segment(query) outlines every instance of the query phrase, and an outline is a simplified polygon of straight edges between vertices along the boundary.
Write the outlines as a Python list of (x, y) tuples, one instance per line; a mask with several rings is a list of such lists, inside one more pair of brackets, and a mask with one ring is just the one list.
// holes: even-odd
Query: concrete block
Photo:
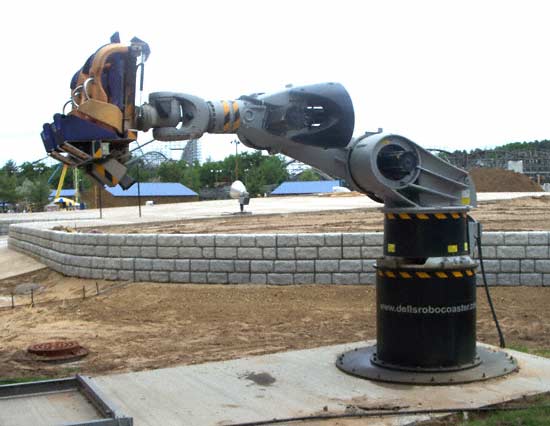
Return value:
[(314, 282), (315, 274), (313, 273), (297, 273), (299, 274), (294, 274), (294, 284), (313, 284)]
[(250, 283), (250, 274), (248, 273), (234, 272), (236, 273), (229, 273), (228, 276), (228, 282), (231, 284), (243, 284)]
[(337, 260), (316, 260), (315, 263), (315, 270), (317, 273), (328, 272), (338, 272), (339, 268), (339, 261)]
[(530, 258), (535, 259), (547, 258), (549, 253), (549, 251), (548, 246), (540, 245), (542, 246), (527, 246), (525, 249), (526, 253), (525, 257), (529, 259)]
[(240, 237), (241, 241), (240, 246), (243, 247), (255, 247), (256, 243), (256, 239), (255, 235), (241, 235)]
[(268, 248), (263, 248), (263, 258), (266, 259), (276, 259), (277, 257), (277, 250), (276, 248), (266, 247)]
[(263, 235), (256, 235), (256, 246), (259, 247), (275, 247), (276, 245), (276, 235), (274, 234), (267, 234)]
[(119, 258), (105, 258), (105, 263), (104, 261), (105, 268), (110, 269), (121, 269), (121, 259)]
[(319, 248), (311, 246), (313, 247), (296, 247), (295, 251), (296, 259), (314, 259), (318, 258), (318, 249)]
[(118, 280), (123, 281), (131, 281), (131, 282), (135, 281), (135, 277), (134, 272), (133, 270), (122, 270), (118, 271)]
[[(178, 254), (179, 258), (190, 258), (188, 259), (202, 258), (202, 249), (199, 247), (179, 247), (178, 250)], [(159, 249), (160, 251), (160, 246)]]
[(219, 234), (215, 236), (215, 243), (216, 247), (239, 247), (240, 245), (240, 236), (237, 234)]
[(497, 258), (502, 259), (520, 259), (525, 258), (525, 246), (497, 246)]
[(134, 270), (135, 259), (133, 258), (121, 258), (120, 261), (120, 266), (122, 270)]
[[(497, 274), (495, 273), (487, 273), (486, 276), (487, 283), (489, 286), (496, 285), (497, 285)], [(476, 274), (476, 285), (479, 286), (484, 286), (483, 279), (481, 275), (481, 274)]]
[(293, 274), (276, 273), (272, 273), (267, 275), (267, 283), (273, 285), (286, 285), (293, 284), (293, 280), (294, 276)]
[(262, 259), (263, 255), (262, 248), (250, 247), (239, 247), (237, 250), (237, 257), (240, 259)]
[[(484, 258), (484, 266), (486, 273), (497, 273), (501, 271), (500, 266), (500, 260), (490, 259), (485, 260)], [(515, 272), (513, 271), (504, 271), (507, 272)]]
[(111, 246), (117, 245), (120, 246), (125, 244), (125, 240), (126, 236), (123, 234), (107, 234), (108, 236), (108, 245)]
[(208, 259), (212, 259), (216, 257), (215, 254), (215, 247), (202, 247), (202, 254), (203, 258)]
[(342, 234), (343, 243), (342, 241), (343, 246), (362, 246), (364, 242), (364, 233), (344, 233), (345, 234)]
[[(101, 269), (92, 269), (91, 272), (91, 278), (94, 279), (103, 279), (103, 270)], [(52, 266), (50, 265), (49, 265), (50, 267)]]
[(152, 258), (156, 258), (157, 256), (157, 246), (142, 246), (144, 247), (140, 247), (140, 257)]
[(122, 246), (120, 250), (120, 253), (122, 257), (139, 257), (140, 255), (140, 247), (136, 246)]
[(207, 273), (205, 272), (191, 272), (190, 275), (190, 279), (191, 283), (202, 283), (206, 284), (208, 282), (207, 279)]
[(246, 260), (235, 260), (234, 262), (235, 272), (238, 273), (250, 273), (250, 261)]
[(339, 247), (320, 247), (318, 250), (318, 255), (319, 259), (341, 259), (342, 257), (342, 247), (337, 246)]
[(324, 246), (325, 244), (324, 234), (298, 234), (298, 246), (303, 247), (313, 247)]
[(195, 244), (196, 246), (205, 247), (211, 247), (215, 246), (215, 236), (213, 235), (204, 235), (199, 234), (195, 235)]
[(334, 273), (332, 277), (333, 281), (333, 284), (342, 285), (346, 285), (359, 284), (359, 274), (357, 273)]
[(342, 246), (342, 241), (343, 241), (342, 237), (342, 233), (329, 233), (325, 234), (325, 246)]
[(105, 266), (105, 258), (101, 257), (93, 257), (91, 267), (95, 269), (103, 269)]
[[(496, 259), (497, 257), (496, 252), (497, 254), (497, 248), (494, 246), (487, 246), (483, 245), (482, 247), (482, 251), (484, 259)], [(477, 258), (477, 250), (476, 248), (474, 258)]]
[(177, 271), (173, 271), (171, 272), (170, 273), (170, 282), (183, 283), (189, 283), (190, 281), (190, 273), (188, 272)]
[(227, 284), (228, 282), (228, 275), (227, 273), (219, 272), (208, 272), (207, 275), (207, 279), (208, 283), (217, 284)]
[[(520, 272), (520, 261), (518, 260), (501, 260), (500, 263), (500, 272), (512, 272), (516, 273)], [(490, 271), (493, 272), (499, 272), (497, 271)]]
[(504, 244), (507, 245), (526, 245), (528, 244), (528, 240), (529, 232), (504, 232)]
[(147, 259), (139, 258), (135, 260), (134, 264), (135, 268), (141, 271), (149, 271), (154, 268), (153, 267), (153, 259)]
[[(172, 259), (154, 259), (152, 263), (152, 270), (155, 271), (173, 271), (175, 268), (175, 261)], [(153, 275), (151, 275), (151, 279), (153, 279)], [(136, 268), (137, 270), (137, 265)]]
[(522, 259), (520, 265), (520, 272), (523, 273), (530, 273), (535, 272), (535, 261), (531, 259)]
[(278, 234), (277, 237), (277, 247), (294, 247), (298, 245), (298, 236), (295, 234)]
[(277, 259), (287, 259), (285, 260), (295, 259), (295, 248), (286, 247), (284, 248), (277, 248)]
[[(178, 258), (179, 254), (178, 250), (180, 249), (177, 247), (159, 246), (157, 250), (157, 256), (160, 258)], [(182, 248), (187, 250), (187, 247)], [(202, 250), (201, 252), (201, 258), (202, 256)], [(201, 250), (200, 248), (197, 250)]]
[(543, 284), (543, 286), (550, 286), (550, 274), (542, 274)]
[(361, 259), (361, 247), (359, 246), (345, 247), (344, 245), (343, 249), (343, 253), (342, 257), (345, 259)]
[(365, 246), (361, 248), (361, 252), (362, 258), (371, 259), (375, 259), (383, 256), (383, 247), (381, 246)]
[(340, 260), (339, 265), (339, 271), (342, 272), (362, 272), (363, 265), (361, 260)]
[(320, 284), (332, 284), (332, 274), (328, 273), (316, 273), (315, 276), (315, 283)]
[(518, 273), (498, 273), (497, 276), (497, 284), (500, 285), (511, 285), (516, 286), (520, 284), (520, 274)]
[(543, 283), (543, 275), (539, 273), (540, 274), (534, 273), (525, 273), (520, 275), (520, 284), (522, 285), (537, 286), (541, 286)]
[(269, 260), (264, 260), (260, 261), (256, 260), (252, 260), (250, 263), (250, 269), (251, 273), (255, 274), (260, 273), (268, 273), (273, 272), (274, 268), (274, 262)]
[(189, 261), (190, 263), (190, 271), (193, 272), (208, 272), (209, 268), (210, 260), (202, 259), (193, 259)]
[(108, 246), (108, 256), (111, 257), (120, 257), (121, 253), (121, 247), (119, 246), (112, 245)]
[(376, 260), (372, 259), (366, 259), (362, 260), (363, 269), (361, 270), (364, 272), (376, 274), (375, 273), (374, 265), (376, 264)]
[(311, 273), (315, 272), (315, 261), (313, 260), (300, 260), (296, 261), (296, 272), (301, 273), (306, 273), (311, 272)]
[(494, 245), (492, 246), (500, 245), (504, 244), (504, 233), (502, 232), (483, 232), (482, 236), (482, 240), (483, 248), (487, 245), (487, 246)]
[(169, 282), (170, 280), (170, 272), (166, 271), (151, 271), (150, 273), (150, 277), (151, 281), (156, 282)]
[(359, 284), (363, 284), (374, 285), (376, 282), (376, 276), (374, 272), (364, 272), (359, 274)]
[(544, 260), (535, 260), (535, 271), (538, 272), (546, 273), (550, 273), (550, 260), (546, 259)]
[(376, 232), (372, 233), (365, 233), (364, 236), (364, 245), (367, 246), (382, 246), (384, 242), (383, 239), (383, 233), (381, 232)]
[(159, 247), (183, 247), (181, 246), (188, 247), (195, 247), (195, 240), (194, 235), (178, 234), (159, 234), (158, 237), (157, 244)]
[(190, 271), (190, 263), (191, 261), (187, 259), (176, 259), (175, 262), (175, 270), (177, 271), (186, 272)]
[(125, 242), (126, 245), (137, 246), (157, 246), (157, 234), (127, 234)]
[(296, 262), (294, 261), (276, 260), (274, 263), (274, 272), (277, 273), (292, 273), (296, 272)]
[(237, 248), (235, 247), (217, 247), (216, 246), (215, 251), (216, 258), (221, 259), (236, 259), (237, 257)]
[(267, 274), (256, 273), (252, 273), (251, 275), (250, 273), (250, 282), (256, 284), (266, 284), (267, 282)]
[(528, 244), (531, 245), (548, 245), (549, 240), (548, 235), (549, 233), (546, 231), (532, 231), (528, 233)]
[(234, 272), (234, 262), (231, 260), (210, 260), (209, 263), (209, 271), (214, 272)]
[[(115, 281), (119, 279), (118, 272), (118, 270), (110, 269), (104, 269), (103, 272), (103, 279)], [(68, 271), (69, 273), (65, 274), (68, 275), (73, 276), (73, 274)]]

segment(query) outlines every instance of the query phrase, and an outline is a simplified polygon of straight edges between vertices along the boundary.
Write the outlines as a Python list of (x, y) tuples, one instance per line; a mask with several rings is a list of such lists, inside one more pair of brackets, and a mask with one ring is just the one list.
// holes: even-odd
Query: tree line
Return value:
[[(226, 186), (239, 179), (245, 184), (252, 197), (262, 194), (270, 187), (281, 183), (289, 178), (284, 156), (265, 156), (257, 151), (252, 153), (245, 152), (238, 155), (231, 155), (220, 161), (213, 161), (209, 159), (203, 163), (189, 164), (183, 160), (168, 160), (154, 167), (136, 157), (129, 168), (129, 175), (141, 182), (179, 182), (197, 192), (207, 188), (217, 188)], [(57, 187), (61, 167), (57, 164), (49, 166), (42, 162), (25, 162), (19, 165), (9, 159), (0, 170), (0, 208), (4, 211), (11, 209), (40, 211), (48, 204), (51, 191)], [(93, 183), (89, 177), (80, 172), (79, 187), (81, 192), (88, 190), (92, 187)], [(73, 174), (67, 172), (63, 188), (74, 188)]]

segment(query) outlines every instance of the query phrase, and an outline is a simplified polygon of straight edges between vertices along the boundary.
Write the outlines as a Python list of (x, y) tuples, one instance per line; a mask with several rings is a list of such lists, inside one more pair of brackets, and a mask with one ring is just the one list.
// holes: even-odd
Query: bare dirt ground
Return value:
[[(350, 210), (272, 215), (253, 215), (233, 216), (211, 219), (184, 220), (173, 222), (139, 224), (101, 228), (102, 232), (119, 233), (279, 233), (304, 232), (308, 233), (325, 232), (348, 232), (383, 231), (383, 216), (378, 209), (354, 209)], [(482, 222), (486, 231), (504, 230), (509, 231), (540, 230), (550, 230), (550, 197), (528, 197), (509, 200), (481, 203), (479, 207), (471, 212), (472, 217)]]
[[(198, 363), (375, 338), (375, 286), (263, 286), (245, 285), (237, 286), (146, 284), (120, 284), (98, 296), (62, 302), (0, 310), (0, 380), (21, 377), (50, 377), (81, 373), (94, 375)], [(493, 297), (509, 346), (527, 349), (550, 349), (550, 287), (512, 288), (493, 287)], [(49, 365), (26, 359), (25, 350), (30, 344), (57, 339), (77, 340), (91, 351), (85, 359), (68, 364)], [(44, 298), (49, 290), (60, 298), (74, 299), (85, 285), (93, 291), (95, 281), (63, 277), (53, 271), (41, 272), (42, 276), (27, 276), (26, 281), (56, 283), (42, 292)], [(480, 341), (497, 344), (498, 340), (484, 295), (480, 290), (478, 297), (478, 335)], [(0, 283), (0, 293), (7, 294), (12, 284)], [(101, 288), (108, 283), (99, 281)]]
[[(182, 364), (199, 363), (287, 350), (308, 348), (375, 338), (375, 286), (220, 286), (118, 283), (63, 277), (49, 269), (0, 281), (0, 380), (19, 377), (62, 376), (75, 373), (98, 374), (158, 368)], [(382, 214), (375, 209), (302, 214), (230, 217), (219, 219), (185, 221), (156, 224), (120, 226), (102, 232), (198, 232), (336, 232), (382, 230)], [(494, 300), (509, 346), (546, 355), (550, 354), (550, 287), (497, 287), (492, 289)], [(486, 230), (550, 230), (549, 197), (532, 197), (484, 204), (472, 214), (484, 224)], [(67, 364), (50, 365), (26, 359), (25, 350), (30, 344), (59, 339), (77, 340), (91, 351), (82, 361)], [(480, 341), (497, 345), (498, 339), (481, 289), (478, 295), (478, 336)], [(30, 307), (30, 295), (16, 291), (16, 304), (27, 305), (10, 310), (11, 294), (21, 284), (37, 284), (40, 288), (34, 293), (35, 307)]]

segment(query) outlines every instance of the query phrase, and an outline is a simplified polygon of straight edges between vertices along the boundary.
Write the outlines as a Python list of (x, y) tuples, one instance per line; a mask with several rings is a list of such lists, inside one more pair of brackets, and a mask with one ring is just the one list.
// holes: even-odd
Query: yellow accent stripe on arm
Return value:
[(234, 131), (238, 130), (240, 126), (240, 118), (239, 107), (238, 102), (234, 101), (233, 104), (233, 117), (234, 115), (233, 131)]
[(447, 215), (443, 213), (435, 213), (435, 215), (434, 215), (436, 218), (441, 220), (442, 219), (447, 219)]
[(422, 278), (420, 279), (425, 279), (430, 278), (430, 275), (428, 273), (424, 272), (416, 272), (417, 277)]
[(395, 219), (395, 214), (391, 213), (388, 213), (387, 216), (387, 218), (391, 220)]
[(448, 276), (445, 272), (439, 271), (440, 272), (436, 272), (436, 276), (439, 278), (448, 278)]
[(464, 274), (462, 272), (458, 271), (452, 271), (452, 275), (457, 278), (460, 278), (464, 276)]
[(416, 217), (421, 220), (428, 220), (429, 218), (430, 217), (426, 214), (420, 213), (421, 214), (416, 214)]
[(410, 273), (403, 271), (398, 273), (401, 275), (400, 276), (403, 278), (409, 279), (413, 277), (412, 276)]
[(394, 272), (392, 271), (386, 271), (386, 275), (390, 278), (396, 278), (396, 276)]
[(399, 217), (402, 219), (408, 220), (412, 218), (411, 217), (409, 214), (405, 213), (399, 213)]
[(230, 108), (228, 102), (224, 101), (222, 101), (224, 116), (224, 124), (223, 128), (224, 132), (228, 132), (230, 129), (230, 116), (229, 118)]

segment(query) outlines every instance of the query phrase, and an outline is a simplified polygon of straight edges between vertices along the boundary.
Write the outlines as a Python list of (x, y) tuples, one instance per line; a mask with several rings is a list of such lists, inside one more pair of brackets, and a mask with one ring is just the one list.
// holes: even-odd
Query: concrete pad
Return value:
[[(116, 375), (96, 377), (97, 386), (127, 415), (133, 417), (135, 426), (166, 424), (205, 425), (218, 425), (320, 414), (348, 413), (351, 405), (371, 408), (395, 406), (411, 409), (480, 407), (550, 390), (550, 360), (514, 351), (507, 351), (519, 360), (520, 371), (503, 378), (463, 385), (445, 386), (417, 386), (380, 383), (352, 377), (338, 370), (334, 365), (337, 355), (353, 348), (365, 346), (365, 342), (355, 343), (280, 353), (234, 360)], [(369, 420), (369, 425), (404, 425), (427, 416), (409, 416)]]
[(47, 266), (43, 264), (31, 257), (13, 250), (8, 249), (7, 244), (7, 237), (0, 237), (0, 280), (35, 271), (45, 268)]

